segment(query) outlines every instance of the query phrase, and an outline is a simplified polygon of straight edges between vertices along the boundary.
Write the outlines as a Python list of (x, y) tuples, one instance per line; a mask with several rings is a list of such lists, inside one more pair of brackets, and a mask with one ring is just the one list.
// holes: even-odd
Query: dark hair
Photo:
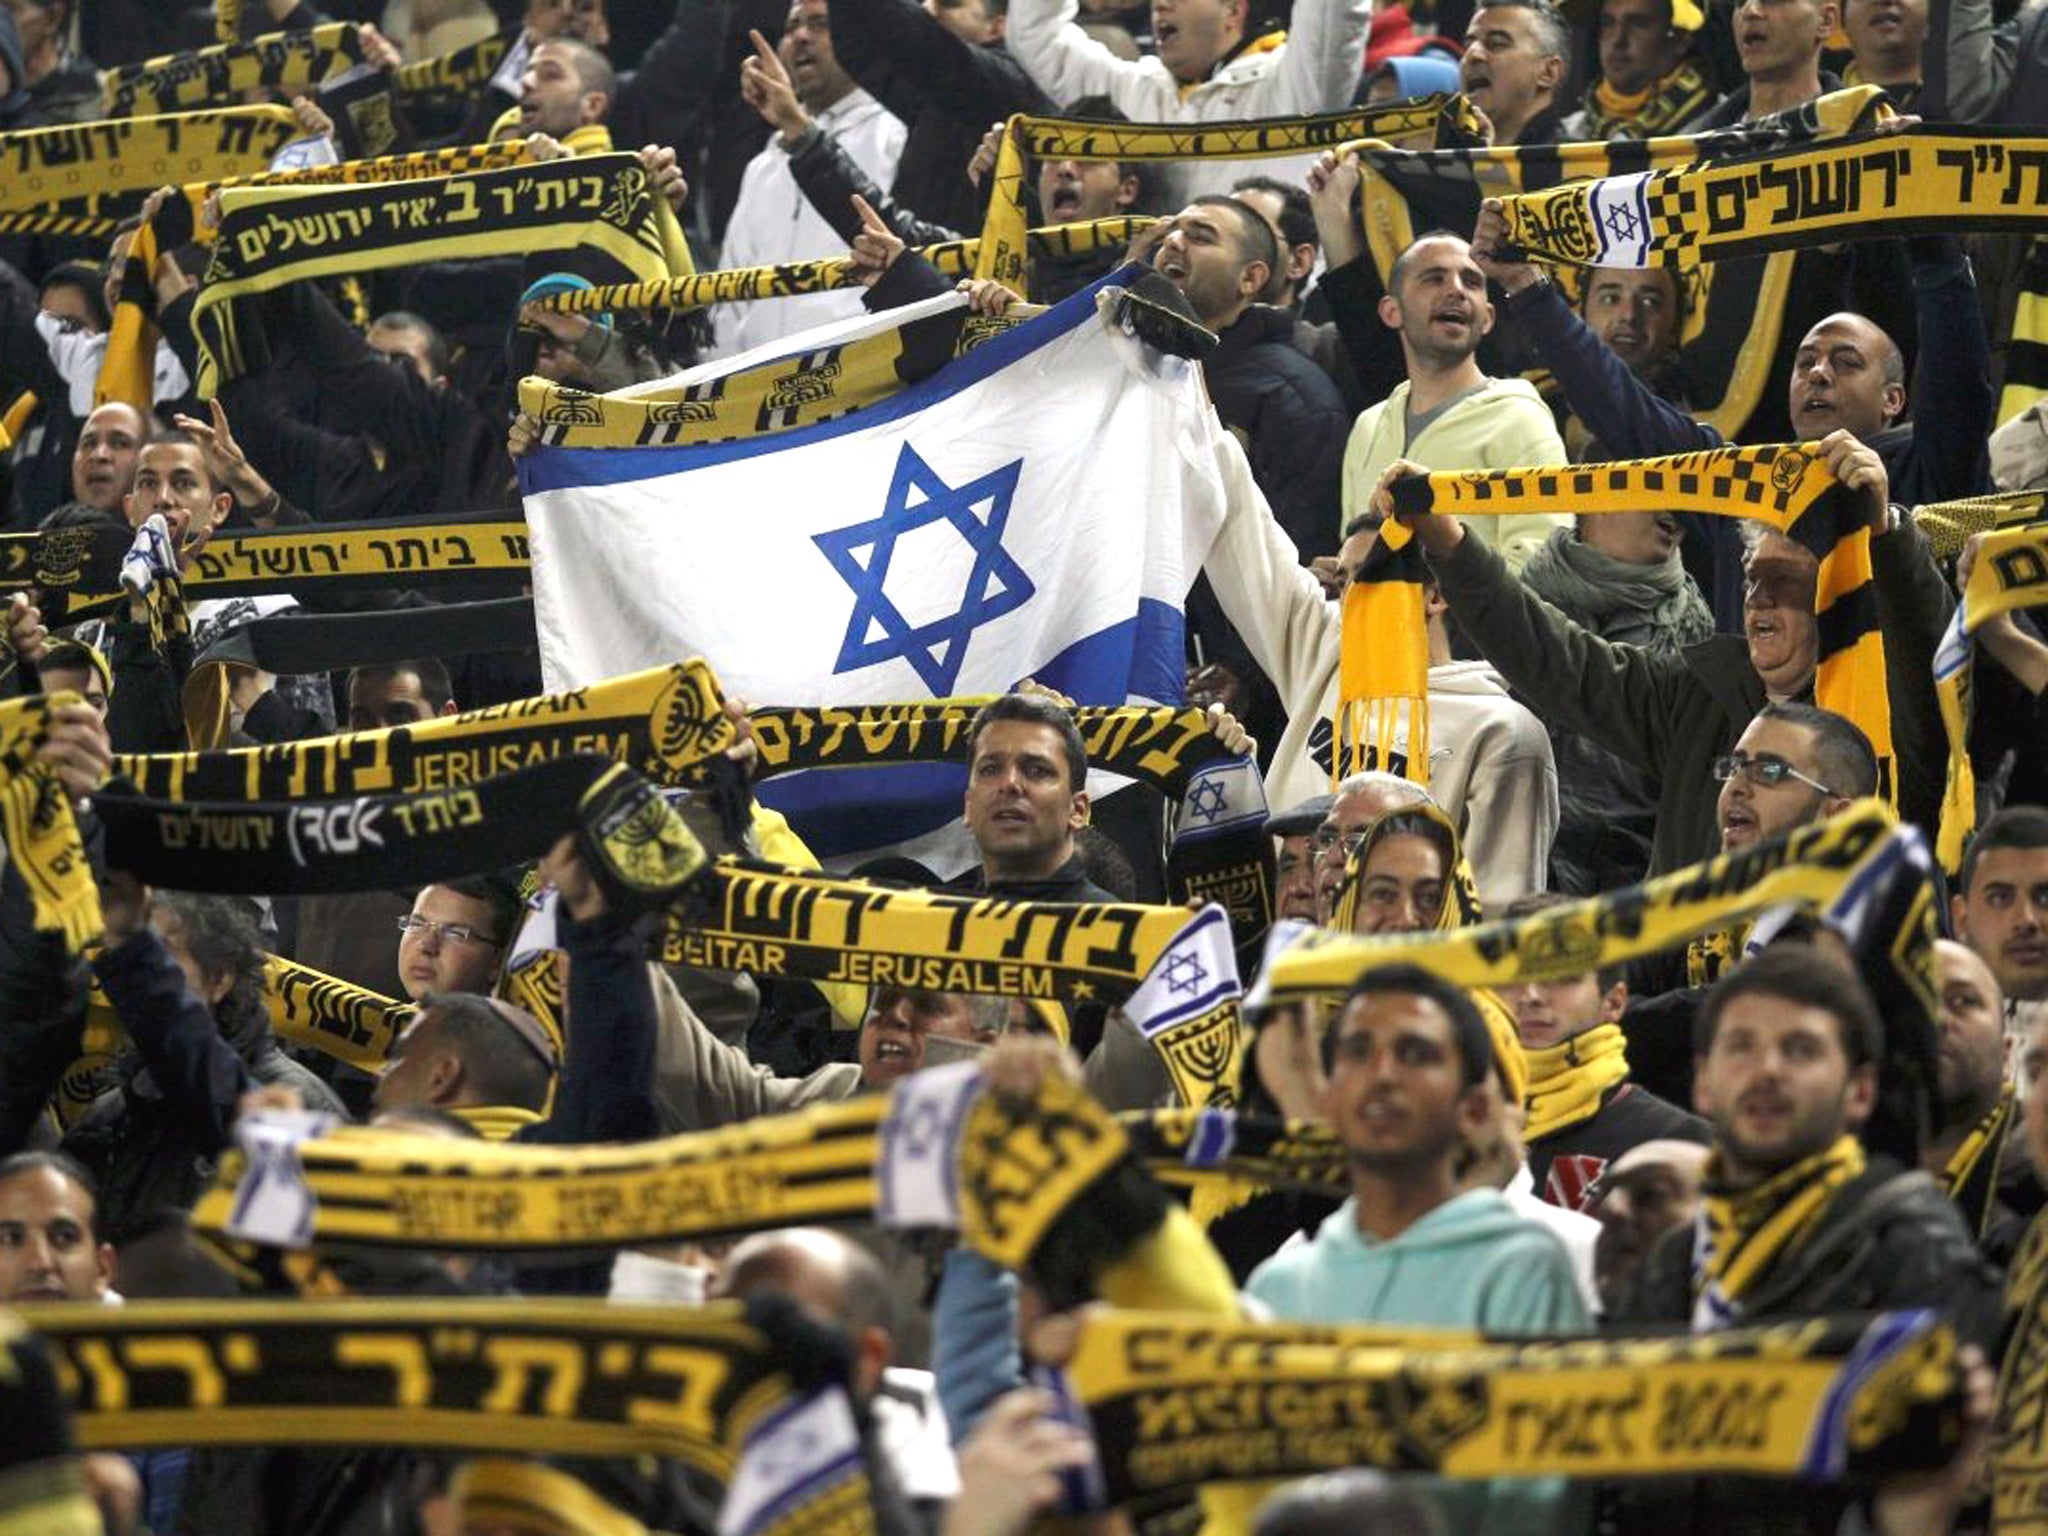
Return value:
[(1258, 1508), (1250, 1536), (1442, 1536), (1444, 1526), (1426, 1495), (1375, 1469), (1357, 1468), (1314, 1476), (1279, 1489)]
[(61, 262), (49, 269), (38, 287), (39, 298), (54, 287), (66, 286), (74, 288), (84, 295), (85, 305), (102, 332), (112, 323), (106, 305), (100, 270), (88, 263), (74, 260)]
[(437, 1033), (436, 1039), (459, 1058), (470, 1087), (482, 1103), (542, 1111), (555, 1074), (519, 1032), (481, 995), (452, 992), (424, 994), (419, 1001), (420, 1014)]
[(2008, 805), (1987, 819), (1976, 831), (1965, 854), (1960, 871), (1959, 888), (1966, 896), (1973, 885), (1978, 860), (1983, 853), (2003, 849), (2028, 851), (2048, 848), (2048, 809), (2037, 805)]
[(1447, 238), (1465, 242), (1465, 237), (1450, 229), (1438, 227), (1417, 236), (1395, 258), (1388, 272), (1385, 289), (1388, 294), (1398, 299), (1400, 288), (1413, 252), (1423, 243)]
[(231, 978), (230, 990), (214, 1011), (223, 1024), (243, 1017), (247, 1010), (259, 1009), (264, 986), (267, 960), (257, 922), (241, 898), (162, 890), (152, 896), (153, 902), (173, 914), (180, 928), (180, 942), (207, 979)]
[(127, 530), (128, 526), (118, 514), (79, 502), (68, 502), (55, 508), (40, 519), (36, 526), (39, 531), (75, 527), (109, 527)]
[(1046, 726), (1059, 734), (1068, 765), (1068, 784), (1071, 791), (1078, 792), (1085, 787), (1087, 764), (1085, 745), (1068, 709), (1045, 696), (1012, 692), (994, 699), (977, 712), (969, 727), (966, 757), (971, 770), (983, 731), (995, 723), (1010, 721)]
[[(1158, 190), (1157, 175), (1151, 162), (1139, 160), (1110, 162), (1116, 164), (1119, 180), (1130, 179), (1138, 183), (1136, 194), (1124, 212), (1133, 215), (1149, 211)], [(1079, 98), (1066, 106), (1061, 115), (1072, 120), (1121, 123), (1131, 121), (1107, 96), (1096, 95)]]
[(1535, 19), (1539, 45), (1551, 55), (1570, 61), (1570, 32), (1567, 22), (1558, 8), (1548, 0), (1478, 0), (1473, 13), (1489, 9), (1521, 9), (1529, 11)]
[(1281, 236), (1289, 246), (1319, 244), (1311, 201), (1303, 186), (1266, 175), (1256, 175), (1242, 179), (1234, 184), (1233, 192), (1257, 191), (1274, 195), (1281, 204), (1277, 220)]
[(1262, 192), (1275, 197), (1279, 204), (1276, 219), (1280, 239), (1288, 249), (1279, 253), (1281, 259), (1263, 297), (1266, 302), (1277, 302), (1289, 280), (1284, 269), (1293, 249), (1303, 245), (1318, 247), (1319, 240), (1311, 204), (1304, 186), (1285, 182), (1270, 176), (1258, 175), (1242, 179), (1233, 186), (1233, 193)]
[(222, 494), (227, 490), (214, 473), (213, 464), (205, 446), (195, 437), (182, 429), (167, 428), (152, 431), (147, 441), (140, 445), (137, 456), (149, 448), (168, 444), (185, 446), (193, 449), (197, 457), (201, 472), (214, 495)]
[(1882, 1023), (1865, 984), (1854, 972), (1805, 944), (1770, 947), (1723, 976), (1708, 992), (1694, 1023), (1694, 1053), (1702, 1057), (1710, 1052), (1722, 1011), (1734, 1000), (1747, 996), (1765, 996), (1827, 1012), (1837, 1023), (1839, 1038), (1852, 1069), (1883, 1065), (1884, 1039)]
[(1493, 1039), (1477, 1008), (1463, 989), (1416, 964), (1401, 962), (1376, 966), (1361, 974), (1347, 995), (1345, 1009), (1324, 1036), (1322, 1051), (1325, 1071), (1333, 1069), (1344, 1017), (1351, 1003), (1361, 998), (1390, 994), (1414, 995), (1433, 1003), (1446, 1015), (1460, 1060), (1462, 1087), (1468, 1090), (1482, 1084), (1494, 1069)]
[(510, 944), (516, 936), (525, 905), (520, 895), (519, 881), (516, 874), (495, 872), (480, 874), (433, 882), (435, 886), (458, 896), (487, 905), (490, 909), (496, 944), (502, 946)]
[(369, 663), (355, 667), (348, 673), (344, 694), (352, 690), (358, 681), (373, 682), (388, 680), (409, 673), (419, 680), (422, 696), (433, 714), (438, 714), (454, 701), (452, 679), (445, 664), (436, 658), (426, 657), (387, 663)]
[(96, 1243), (99, 1239), (98, 1221), (100, 1193), (95, 1179), (83, 1164), (61, 1151), (43, 1150), (27, 1150), (0, 1158), (0, 1186), (34, 1172), (49, 1171), (79, 1187), (89, 1199), (90, 1207), (87, 1222), (89, 1234)]
[(1865, 733), (1851, 721), (1838, 713), (1805, 703), (1768, 703), (1758, 711), (1757, 718), (1774, 720), (1805, 729), (1814, 735), (1816, 761), (1822, 781), (1837, 794), (1858, 798), (1876, 793), (1878, 785), (1878, 766), (1875, 753)]
[(1270, 282), (1272, 275), (1282, 270), (1278, 242), (1271, 226), (1259, 212), (1235, 197), (1223, 194), (1210, 194), (1194, 198), (1189, 206), (1228, 209), (1239, 225), (1238, 256), (1241, 263), (1247, 265), (1255, 261), (1267, 264)]
[(447, 375), (450, 359), (450, 351), (447, 341), (436, 326), (419, 314), (404, 310), (393, 310), (377, 317), (372, 323), (372, 329), (379, 326), (418, 333), (426, 339), (427, 361), (430, 369), (437, 378)]
[[(1540, 891), (1527, 894), (1511, 902), (1502, 915), (1509, 919), (1517, 919), (1575, 904), (1575, 898), (1557, 892)], [(1602, 994), (1626, 979), (1626, 964), (1619, 962), (1596, 967), (1593, 972)]]
[(1441, 817), (1423, 808), (1403, 806), (1387, 812), (1365, 827), (1365, 840), (1359, 851), (1359, 879), (1363, 879), (1365, 864), (1373, 850), (1390, 837), (1411, 836), (1424, 838), (1438, 848), (1442, 860), (1446, 902), (1452, 900), (1450, 886), (1454, 880), (1458, 853), (1454, 832)]

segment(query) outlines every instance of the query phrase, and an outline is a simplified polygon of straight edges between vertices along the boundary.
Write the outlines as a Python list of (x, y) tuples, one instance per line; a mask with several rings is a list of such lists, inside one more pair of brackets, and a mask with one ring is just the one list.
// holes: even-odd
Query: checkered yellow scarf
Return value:
[(1612, 177), (1503, 199), (1508, 242), (1533, 260), (1584, 266), (1644, 267), (1662, 264), (1694, 265), (1820, 246), (1874, 233), (1894, 236), (1919, 232), (2026, 232), (2048, 228), (2048, 201), (2039, 182), (2048, 139), (1976, 132), (1966, 128), (1924, 126), (1901, 132), (1805, 146), (1760, 160), (1710, 163)]
[(1814, 691), (1818, 705), (1848, 718), (1864, 732), (1877, 755), (1881, 795), (1895, 801), (1895, 772), (1886, 671), (1871, 568), (1871, 524), (1862, 499), (1841, 487), (1811, 444), (1722, 448), (1659, 458), (1569, 467), (1446, 472), (1403, 478), (1392, 487), (1396, 513), (1446, 513), (1464, 516), (1543, 513), (1586, 514), (1652, 509), (1751, 518), (1767, 524), (1807, 549), (1820, 562), (1814, 601), (1820, 641)]

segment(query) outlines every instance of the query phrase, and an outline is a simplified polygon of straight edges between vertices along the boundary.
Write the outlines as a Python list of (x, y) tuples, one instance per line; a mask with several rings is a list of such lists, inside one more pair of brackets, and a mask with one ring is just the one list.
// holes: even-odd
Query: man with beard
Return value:
[[(1385, 400), (1361, 413), (1346, 445), (1343, 470), (1343, 525), (1365, 511), (1382, 472), (1399, 457), (1444, 469), (1488, 469), (1566, 463), (1565, 451), (1550, 412), (1533, 386), (1520, 378), (1492, 379), (1481, 371), (1475, 354), (1496, 318), (1481, 270), (1465, 240), (1442, 230), (1421, 236), (1394, 261), (1378, 310), (1384, 326), (1399, 335), (1407, 377)], [(1516, 570), (1564, 519), (1542, 515), (1487, 518), (1474, 530)]]

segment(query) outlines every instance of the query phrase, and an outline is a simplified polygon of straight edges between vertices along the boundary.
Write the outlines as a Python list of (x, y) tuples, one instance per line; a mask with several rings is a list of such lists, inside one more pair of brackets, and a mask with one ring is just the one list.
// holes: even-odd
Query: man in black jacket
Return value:
[(1865, 1154), (1857, 1137), (1874, 1105), (1883, 1052), (1883, 1025), (1860, 979), (1811, 947), (1775, 946), (1731, 972), (1709, 994), (1695, 1024), (1696, 1101), (1713, 1126), (1714, 1150), (1705, 1176), (1706, 1220), (1701, 1232), (1672, 1233), (1653, 1252), (1626, 1311), (1633, 1321), (1688, 1322), (1696, 1333), (1786, 1316), (1937, 1305), (1952, 1310), (1966, 1336), (1985, 1338), (1996, 1314), (1996, 1284), (1954, 1206), (1930, 1176)]
[(1087, 752), (1068, 709), (1046, 696), (1012, 692), (983, 707), (970, 726), (964, 821), (983, 859), (973, 882), (977, 890), (1021, 900), (1064, 902), (1115, 902), (1116, 896), (1090, 882), (1075, 844), (1076, 835), (1090, 822), (1090, 798), (1086, 788)]
[[(1910, 506), (1977, 495), (1990, 490), (1983, 447), (1993, 412), (1989, 352), (1970, 264), (1954, 236), (1930, 235), (1906, 240), (1917, 334), (1924, 352), (1919, 375), (1930, 384), (1918, 410), (1909, 412), (1906, 364), (1894, 335), (1867, 315), (1844, 311), (1825, 315), (1799, 333), (1787, 375), (1786, 416), (1792, 436), (1811, 441), (1843, 428), (1879, 452), (1894, 501)], [(1571, 410), (1614, 459), (1647, 457), (1721, 447), (1725, 438), (1658, 393), (1598, 339), (1535, 266), (1503, 259), (1505, 229), (1498, 202), (1485, 202), (1472, 241), (1473, 258), (1507, 296), (1501, 307), (1555, 378)], [(1741, 629), (1741, 551), (1734, 524), (1723, 518), (1699, 519), (1712, 551), (1711, 602), (1722, 630)], [(1786, 320), (1795, 324), (1795, 308), (1787, 304)]]
[[(1725, 977), (1709, 995), (1696, 1023), (1697, 1103), (1713, 1124), (1715, 1146), (1706, 1170), (1702, 1222), (1670, 1233), (1654, 1248), (1619, 1322), (1689, 1322), (1695, 1333), (1825, 1313), (1939, 1306), (1951, 1315), (1964, 1339), (1988, 1340), (1997, 1318), (1998, 1283), (1957, 1211), (1933, 1177), (1866, 1154), (1856, 1136), (1874, 1105), (1885, 1037), (1875, 1006), (1857, 978), (1810, 948), (1782, 946), (1766, 952)], [(1832, 1492), (1787, 1500), (1763, 1526), (1754, 1524), (1756, 1488), (1721, 1480), (1693, 1486), (1682, 1499), (1656, 1493), (1634, 1501), (1620, 1528), (1673, 1535), (1733, 1529), (1833, 1532), (1842, 1501)]]

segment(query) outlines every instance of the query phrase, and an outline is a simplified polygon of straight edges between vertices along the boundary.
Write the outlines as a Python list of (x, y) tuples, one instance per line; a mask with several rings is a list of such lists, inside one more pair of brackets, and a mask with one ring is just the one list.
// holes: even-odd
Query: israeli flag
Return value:
[[(1183, 695), (1183, 602), (1225, 513), (1217, 423), (1195, 362), (1160, 354), (1104, 322), (1097, 296), (1126, 278), (1118, 272), (878, 405), (839, 419), (731, 442), (690, 446), (537, 450), (521, 463), (543, 677), (556, 690), (695, 655), (705, 656), (729, 691), (757, 704), (882, 704), (1001, 692), (1032, 676), (1085, 704), (1178, 703)], [(784, 812), (820, 858), (842, 867), (879, 848), (895, 848), (953, 875), (973, 857), (945, 832), (961, 813), (965, 768), (945, 766), (796, 774), (763, 784), (762, 800)], [(698, 385), (770, 355), (816, 356), (965, 302), (954, 296), (826, 328), (679, 377)]]

